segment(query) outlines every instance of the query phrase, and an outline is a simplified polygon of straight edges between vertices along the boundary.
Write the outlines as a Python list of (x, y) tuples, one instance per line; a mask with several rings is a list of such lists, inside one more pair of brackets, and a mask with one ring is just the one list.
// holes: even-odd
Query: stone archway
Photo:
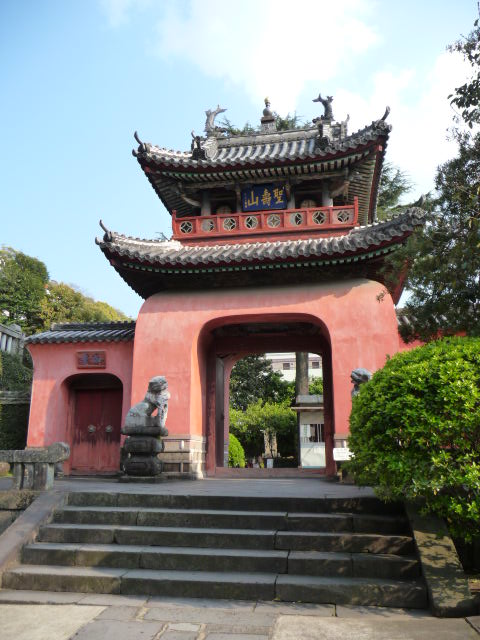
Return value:
[[(168, 291), (152, 295), (143, 305), (136, 323), (132, 376), (132, 404), (142, 399), (150, 377), (161, 374), (167, 378), (171, 395), (167, 425), (169, 433), (166, 444), (170, 464), (176, 464), (179, 470), (194, 470), (199, 478), (206, 470), (209, 475), (215, 474), (217, 460), (223, 460), (224, 449), (216, 435), (220, 422), (216, 417), (216, 406), (220, 407), (220, 384), (216, 386), (216, 377), (221, 378), (217, 365), (218, 357), (233, 353), (233, 338), (237, 354), (244, 348), (244, 353), (275, 351), (278, 346), (278, 335), (268, 338), (275, 346), (269, 346), (266, 334), (262, 335), (255, 347), (255, 336), (224, 336), (214, 332), (225, 326), (288, 323), (307, 323), (320, 328), (320, 334), (303, 336), (299, 331), (287, 331), (289, 343), (281, 346), (281, 350), (320, 352), (325, 355), (325, 379), (331, 379), (327, 410), (330, 414), (330, 436), (346, 441), (349, 429), (348, 421), (351, 408), (351, 370), (362, 366), (373, 372), (383, 365), (387, 355), (398, 352), (399, 340), (394, 304), (390, 296), (384, 296), (382, 285), (370, 280), (356, 279), (311, 285), (225, 289), (207, 291)], [(333, 460), (327, 456), (327, 473), (334, 472)], [(322, 336), (329, 346), (328, 353)]]
[(280, 314), (269, 318), (269, 322), (253, 321), (245, 318), (240, 322), (225, 321), (211, 330), (208, 341), (209, 345), (207, 375), (209, 392), (207, 399), (207, 456), (206, 463), (207, 473), (212, 474), (219, 468), (228, 467), (228, 443), (229, 383), (231, 371), (235, 363), (246, 355), (278, 351), (280, 343), (282, 351), (308, 351), (318, 353), (322, 358), (324, 370), (325, 440), (326, 450), (326, 474), (332, 474), (336, 470), (333, 459), (334, 431), (332, 368), (332, 354), (328, 332), (323, 324), (308, 317), (287, 317)]

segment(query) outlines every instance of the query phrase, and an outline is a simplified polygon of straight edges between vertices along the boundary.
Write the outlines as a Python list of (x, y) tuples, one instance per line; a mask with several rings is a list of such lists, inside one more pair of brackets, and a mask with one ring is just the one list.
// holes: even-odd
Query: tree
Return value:
[(390, 163), (385, 163), (382, 170), (379, 188), (377, 206), (377, 219), (383, 220), (400, 208), (404, 208), (399, 203), (402, 196), (411, 191), (413, 186), (407, 174), (399, 168)]
[(45, 290), (48, 280), (48, 273), (46, 265), (37, 259), (8, 247), (3, 247), (0, 251), (0, 312), (3, 321), (19, 324), (26, 333), (31, 333), (37, 330), (42, 326), (41, 313), (41, 303), (45, 296)]
[(8, 247), (4, 247), (0, 252), (0, 320), (14, 322), (20, 325), (27, 335), (42, 330), (48, 329), (53, 322), (98, 322), (128, 320), (126, 315), (104, 302), (94, 300), (73, 287), (65, 284), (49, 280), (47, 266), (39, 260)]
[(480, 31), (479, 18), (474, 23), (474, 28), (470, 34), (465, 38), (461, 39), (449, 47), (450, 51), (460, 52), (472, 67), (473, 74), (469, 81), (460, 86), (455, 89), (455, 93), (450, 95), (451, 103), (460, 108), (461, 117), (470, 128), (475, 124), (480, 124)]
[(128, 320), (127, 316), (104, 302), (98, 302), (86, 296), (74, 288), (66, 284), (50, 281), (45, 296), (41, 304), (41, 317), (44, 328), (48, 328), (53, 322), (102, 322)]
[[(278, 131), (282, 131), (303, 128), (310, 124), (295, 112), (293, 114), (287, 113), (284, 117), (274, 111), (272, 115), (274, 116), (276, 129)], [(220, 122), (220, 126), (224, 129), (226, 134), (231, 136), (246, 135), (261, 132), (261, 125), (253, 126), (248, 122), (241, 128), (236, 127), (225, 115)]]
[(478, 199), (478, 177), (480, 173), (480, 135), (458, 134), (459, 149), (457, 157), (438, 168), (436, 179), (437, 196), (433, 210), (429, 214), (425, 228), (412, 239), (406, 249), (406, 255), (414, 253), (413, 258), (408, 257), (412, 263), (408, 276), (407, 285), (412, 294), (405, 306), (404, 313), (408, 321), (400, 326), (406, 340), (418, 337), (427, 340), (440, 335), (462, 333), (469, 335), (480, 335), (480, 211)]
[(273, 402), (280, 402), (289, 397), (289, 384), (283, 380), (281, 373), (273, 371), (271, 361), (267, 360), (264, 355), (252, 355), (241, 359), (233, 367), (230, 380), (230, 403), (232, 408), (245, 411), (249, 405), (256, 403), (260, 399)]
[(310, 378), (309, 387), (309, 394), (314, 395), (323, 395), (323, 378), (319, 377), (312, 377)]
[[(392, 273), (408, 264), (409, 270), (405, 284), (411, 295), (405, 306), (401, 328), (402, 335), (407, 341), (417, 338), (428, 340), (443, 335), (462, 333), (469, 335), (480, 335), (479, 305), (480, 301), (480, 190), (479, 182), (480, 168), (480, 134), (476, 132), (466, 132), (456, 127), (452, 133), (459, 146), (456, 157), (440, 166), (435, 177), (436, 195), (426, 208), (428, 213), (424, 229), (413, 234), (404, 249), (393, 256), (387, 263)], [(450, 49), (462, 52), (472, 66), (473, 78), (463, 86), (456, 89), (451, 102), (461, 108), (461, 116), (470, 127), (480, 122), (480, 88), (479, 84), (480, 62), (479, 24), (477, 20), (471, 34), (453, 45)]]
[(433, 342), (410, 351), (397, 354), (375, 373), (371, 381), (361, 386), (359, 394), (354, 398), (350, 422), (349, 447), (354, 456), (347, 466), (359, 484), (374, 486), (376, 494), (384, 500), (423, 500), (427, 509), (445, 518), (453, 535), (469, 540), (480, 533), (480, 384), (480, 338), (450, 338)]
[(238, 438), (248, 457), (256, 457), (262, 454), (264, 450), (264, 432), (276, 435), (278, 448), (282, 456), (294, 455), (296, 446), (297, 421), (295, 412), (290, 407), (288, 402), (280, 403), (258, 401), (250, 405), (244, 410), (230, 409), (230, 431)]

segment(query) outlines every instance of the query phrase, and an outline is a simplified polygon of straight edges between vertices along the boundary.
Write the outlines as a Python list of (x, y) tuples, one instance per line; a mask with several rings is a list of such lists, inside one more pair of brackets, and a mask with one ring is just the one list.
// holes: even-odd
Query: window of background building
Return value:
[(284, 362), (283, 365), (283, 370), (290, 370), (291, 366), (291, 363), (289, 362)]
[(319, 365), (320, 365), (319, 361), (313, 361), (312, 364), (312, 368), (315, 369), (319, 369)]
[(310, 433), (309, 442), (325, 442), (324, 431), (324, 423), (321, 424), (310, 424)]

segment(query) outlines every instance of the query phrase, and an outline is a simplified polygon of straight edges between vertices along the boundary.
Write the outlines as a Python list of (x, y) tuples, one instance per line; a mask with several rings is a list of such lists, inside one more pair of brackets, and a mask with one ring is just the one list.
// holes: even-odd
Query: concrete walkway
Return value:
[(328, 498), (341, 498), (374, 496), (373, 490), (368, 487), (360, 487), (327, 480), (325, 478), (257, 479), (206, 478), (208, 479), (189, 481), (185, 480), (169, 481), (159, 484), (119, 483), (116, 479), (98, 478), (79, 478), (71, 477), (55, 481), (54, 489), (66, 491), (98, 491), (163, 494), (212, 495), (266, 496)]
[(442, 620), (430, 617), (427, 612), (366, 607), (216, 600), (157, 598), (144, 599), (137, 597), (67, 593), (0, 591), (0, 637), (4, 640), (138, 640), (326, 640), (480, 640), (480, 618)]

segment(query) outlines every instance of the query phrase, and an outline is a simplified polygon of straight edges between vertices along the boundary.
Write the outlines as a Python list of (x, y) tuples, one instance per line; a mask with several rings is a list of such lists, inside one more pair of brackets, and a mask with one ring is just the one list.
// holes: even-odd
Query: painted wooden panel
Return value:
[(121, 423), (122, 389), (76, 389), (75, 393), (74, 426), (72, 452), (72, 471), (99, 472), (115, 471), (119, 470), (120, 450), (120, 433)]

